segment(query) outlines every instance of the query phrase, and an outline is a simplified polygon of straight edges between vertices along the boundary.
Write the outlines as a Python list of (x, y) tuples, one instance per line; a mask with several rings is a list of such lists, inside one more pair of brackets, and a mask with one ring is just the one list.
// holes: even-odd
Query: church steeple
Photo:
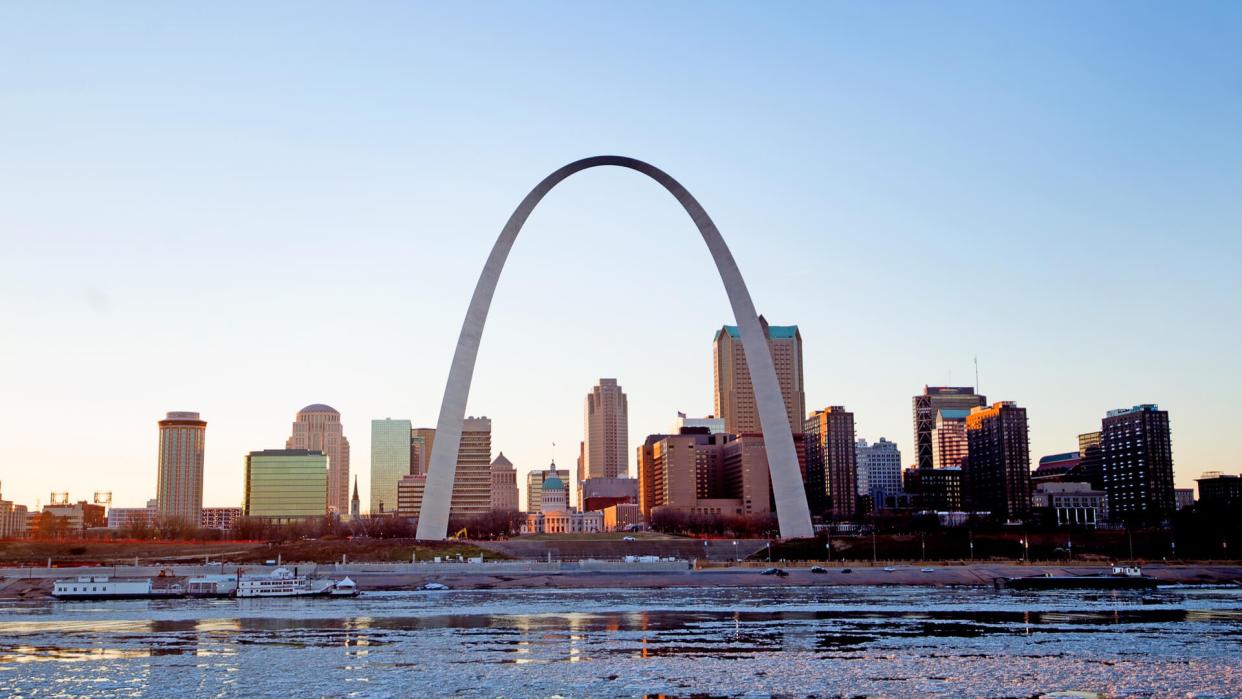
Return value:
[(352, 498), (350, 508), (350, 513), (351, 517), (360, 517), (360, 500), (358, 490), (357, 475), (355, 475), (355, 480)]

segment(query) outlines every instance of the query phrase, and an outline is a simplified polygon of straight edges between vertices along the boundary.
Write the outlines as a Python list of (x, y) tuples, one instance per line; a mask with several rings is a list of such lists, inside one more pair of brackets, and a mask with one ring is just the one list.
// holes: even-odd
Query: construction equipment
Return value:
[(468, 533), (467, 528), (462, 528), (450, 537), (450, 539), (459, 540), (463, 540), (468, 538)]

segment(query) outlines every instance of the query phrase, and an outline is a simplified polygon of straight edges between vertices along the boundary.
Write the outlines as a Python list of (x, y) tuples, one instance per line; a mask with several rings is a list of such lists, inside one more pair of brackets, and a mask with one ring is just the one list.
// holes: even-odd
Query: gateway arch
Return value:
[(442, 401), (417, 529), (418, 539), (444, 539), (446, 535), (460, 439), (469, 391), (484, 325), (503, 266), (520, 230), (533, 210), (550, 190), (573, 174), (593, 167), (614, 166), (632, 169), (658, 182), (678, 200), (699, 230), (715, 262), (740, 331), (762, 429), (781, 536), (785, 538), (813, 537), (813, 530), (791, 429), (767, 341), (739, 268), (717, 228), (699, 202), (675, 179), (647, 162), (620, 156), (597, 156), (571, 162), (546, 177), (522, 201), (503, 228), (483, 268), (464, 319)]

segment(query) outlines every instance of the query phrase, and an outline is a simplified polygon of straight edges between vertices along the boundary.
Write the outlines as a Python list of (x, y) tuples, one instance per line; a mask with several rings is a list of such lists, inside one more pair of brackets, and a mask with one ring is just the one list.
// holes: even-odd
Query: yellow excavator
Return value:
[(454, 534), (449, 537), (450, 539), (457, 540), (464, 540), (468, 538), (468, 533), (467, 528), (462, 528)]

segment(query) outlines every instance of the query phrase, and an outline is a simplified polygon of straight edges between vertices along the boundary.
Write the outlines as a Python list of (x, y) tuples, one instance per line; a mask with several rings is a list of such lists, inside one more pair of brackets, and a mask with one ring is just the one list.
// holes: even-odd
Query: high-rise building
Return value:
[[(688, 427), (706, 427), (712, 435), (725, 432), (725, 426), (724, 419), (711, 415), (700, 418), (694, 418), (688, 417), (683, 413), (679, 412), (676, 417), (669, 430), (668, 434), (680, 434), (682, 429)], [(796, 426), (791, 423), (791, 428)]]
[(934, 468), (932, 432), (934, 428), (937, 410), (970, 410), (975, 407), (987, 405), (986, 398), (975, 393), (974, 387), (935, 387), (925, 386), (923, 394), (912, 397), (916, 467), (921, 468)]
[[(724, 420), (724, 431), (734, 434), (757, 433), (762, 431), (740, 332), (736, 326), (725, 325), (716, 333), (713, 344), (714, 356), (715, 414)], [(796, 430), (806, 416), (803, 376), (802, 343), (798, 326), (769, 326), (765, 318), (760, 316), (760, 323), (766, 335), (777, 377), (785, 403), (790, 427)]]
[(326, 514), (329, 462), (329, 457), (321, 451), (301, 449), (250, 451), (245, 460), (243, 512), (245, 516), (265, 519), (280, 523), (322, 517)]
[(488, 513), (491, 509), (491, 421), (486, 417), (471, 417), (464, 419), (460, 441), (450, 511), (451, 517), (466, 517)]
[(370, 506), (369, 512), (374, 515), (392, 513), (397, 507), (397, 485), (402, 478), (414, 472), (411, 462), (411, 449), (412, 429), (410, 420), (394, 419), (376, 419), (371, 421)]
[(585, 461), (585, 441), (579, 441), (579, 449), (576, 461), (576, 469), (577, 479), (580, 489), (582, 483), (587, 479)]
[(412, 474), (402, 477), (397, 486), (397, 515), (404, 517), (419, 517), (427, 478), (426, 474)]
[(432, 428), (413, 428), (411, 435), (411, 473), (426, 475), (429, 465), (432, 451), (434, 444), (436, 430)]
[(1078, 435), (1079, 455), (1085, 457), (1087, 449), (1093, 446), (1098, 446), (1101, 444), (1102, 432), (1096, 431)]
[[(761, 433), (750, 433), (736, 437), (730, 434), (711, 434), (706, 427), (690, 427), (675, 435), (650, 435), (638, 449), (638, 487), (639, 507), (644, 516), (663, 510), (702, 515), (736, 516), (741, 515), (765, 515), (772, 512), (772, 494), (764, 439)], [(794, 435), (800, 468), (806, 473), (806, 450), (801, 432)]]
[(243, 509), (239, 507), (203, 507), (200, 526), (205, 529), (228, 530), (232, 528), (235, 522), (243, 516)]
[(151, 526), (156, 520), (157, 512), (157, 499), (148, 499), (146, 507), (140, 508), (131, 508), (109, 507), (107, 514), (107, 527), (114, 529), (124, 529), (130, 527), (139, 527), (143, 528)]
[[(713, 513), (734, 515), (740, 513), (742, 506), (739, 498), (729, 498), (724, 493), (724, 480), (721, 475), (724, 443), (733, 439), (732, 435), (725, 434), (713, 435), (705, 428), (686, 428), (678, 435), (650, 434), (637, 450), (639, 503), (643, 515), (649, 519), (654, 509), (663, 508), (696, 514)], [(762, 498), (763, 506), (767, 505), (767, 494)]]
[(841, 406), (831, 406), (810, 415), (804, 422), (808, 500), (814, 509), (838, 519), (853, 518), (857, 511), (858, 473), (854, 421), (854, 415)]
[(960, 467), (968, 453), (968, 443), (966, 433), (966, 420), (969, 410), (943, 408), (936, 410), (932, 431), (932, 445), (933, 455), (932, 464), (933, 468)]
[(0, 497), (0, 538), (17, 538), (25, 536), (27, 532), (28, 511), (26, 506), (16, 504), (11, 501), (5, 500)]
[(963, 508), (963, 495), (964, 467), (949, 467), (939, 468), (910, 468), (905, 470), (904, 490), (911, 496), (913, 506), (918, 510), (936, 512), (960, 512)]
[(569, 469), (556, 469), (554, 461), (547, 469), (529, 471), (527, 477), (527, 513), (537, 513), (541, 511), (542, 503), (543, 484), (548, 479), (555, 476), (565, 489), (565, 499), (568, 503), (569, 495)]
[(967, 418), (969, 453), (963, 473), (964, 488), (969, 507), (972, 511), (989, 512), (995, 517), (1010, 520), (1026, 517), (1031, 509), (1031, 489), (1028, 424), (1026, 410), (1009, 401), (995, 403), (990, 407), (975, 407)]
[(582, 446), (582, 466), (580, 480), (587, 478), (614, 478), (628, 475), (628, 398), (615, 379), (602, 377), (585, 399), (584, 414), (584, 438)]
[(157, 486), (157, 515), (164, 518), (174, 518), (196, 526), (201, 519), (206, 423), (197, 412), (168, 412), (165, 419), (159, 421), (159, 444)]
[(323, 452), (329, 458), (328, 483), (326, 506), (328, 511), (340, 514), (348, 511), (349, 490), (350, 454), (349, 442), (344, 435), (339, 412), (332, 407), (322, 404), (311, 404), (299, 411), (292, 426), (292, 434), (286, 443), (286, 448)]
[(496, 511), (517, 511), (519, 507), (519, 496), (516, 478), (516, 471), (512, 463), (500, 452), (490, 465), (491, 483), (491, 510)]
[[(1202, 474), (1200, 478), (1196, 479), (1199, 494), (1198, 507), (1205, 513), (1215, 515), (1228, 514), (1242, 509), (1242, 476), (1224, 473), (1217, 471), (1209, 471)], [(1195, 504), (1192, 496), (1190, 505)]]
[(869, 445), (866, 439), (858, 439), (855, 446), (857, 466), (857, 495), (870, 497), (875, 509), (885, 509), (902, 493), (902, 470), (901, 455), (897, 444), (882, 437), (876, 442)]
[(1103, 419), (1100, 446), (1103, 458), (1103, 476), (1104, 488), (1108, 495), (1110, 515), (1125, 522), (1156, 522), (1175, 512), (1173, 463), (1168, 412), (1153, 404), (1145, 404), (1126, 409), (1110, 410)]
[(1077, 469), (1083, 480), (1090, 483), (1095, 490), (1105, 490), (1104, 477), (1104, 458), (1101, 443), (1102, 433), (1098, 431), (1078, 435), (1080, 462)]
[(1193, 507), (1196, 504), (1194, 488), (1175, 488), (1174, 494), (1176, 507), (1178, 511), (1189, 507)]

